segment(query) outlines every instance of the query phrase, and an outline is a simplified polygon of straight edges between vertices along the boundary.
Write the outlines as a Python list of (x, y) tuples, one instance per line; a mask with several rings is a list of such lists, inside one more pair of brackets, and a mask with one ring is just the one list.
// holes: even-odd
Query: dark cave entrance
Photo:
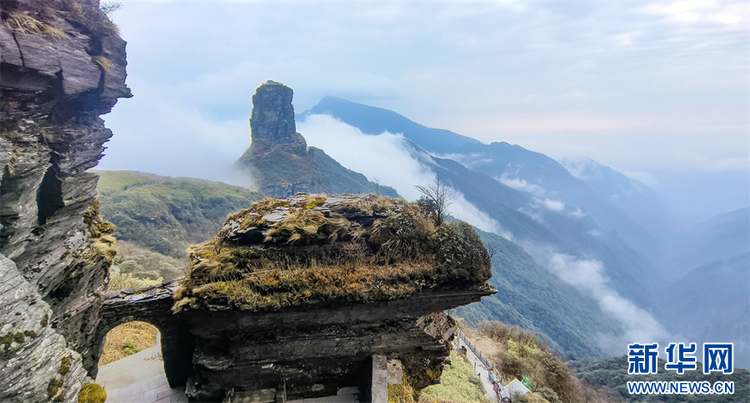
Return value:
[(37, 194), (38, 224), (41, 226), (45, 225), (48, 219), (64, 206), (62, 194), (62, 182), (57, 176), (56, 170), (53, 164), (46, 172), (43, 178)]

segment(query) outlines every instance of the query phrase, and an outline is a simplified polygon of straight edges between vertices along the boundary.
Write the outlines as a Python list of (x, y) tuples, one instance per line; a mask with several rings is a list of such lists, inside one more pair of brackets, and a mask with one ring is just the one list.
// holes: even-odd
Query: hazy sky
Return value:
[(139, 1), (121, 0), (124, 6), (112, 15), (128, 45), (128, 81), (136, 97), (120, 101), (105, 120), (115, 133), (100, 169), (134, 169), (175, 176), (182, 175), (216, 179), (250, 145), (249, 120), (254, 89), (270, 78), (294, 88), (296, 112), (307, 110), (327, 94), (389, 109), (425, 125), (449, 129), (485, 142), (506, 141), (558, 158), (586, 156), (648, 182), (656, 171), (691, 171), (732, 175), (748, 170), (749, 7), (747, 2), (690, 1), (662, 2), (239, 2)]

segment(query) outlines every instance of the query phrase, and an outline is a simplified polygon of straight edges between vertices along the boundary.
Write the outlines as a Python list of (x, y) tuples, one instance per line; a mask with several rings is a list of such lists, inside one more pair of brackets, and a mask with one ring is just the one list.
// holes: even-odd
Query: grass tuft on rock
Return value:
[(101, 55), (97, 55), (95, 56), (91, 56), (91, 60), (100, 67), (106, 72), (111, 72), (113, 68), (114, 67), (112, 63), (107, 57)]
[(42, 35), (50, 37), (54, 39), (63, 39), (69, 36), (64, 32), (32, 17), (26, 13), (18, 11), (6, 11), (4, 15), (3, 21), (8, 28), (19, 33), (33, 35)]
[(251, 208), (230, 214), (218, 237), (189, 248), (191, 265), (189, 275), (182, 281), (180, 290), (175, 295), (175, 310), (213, 305), (250, 310), (265, 310), (338, 301), (357, 302), (405, 298), (425, 290), (450, 288), (483, 283), (490, 277), (490, 258), (476, 233), (466, 223), (446, 223), (437, 227), (421, 207), (401, 200), (378, 196), (354, 196), (297, 195), (283, 199), (265, 199), (255, 203)]

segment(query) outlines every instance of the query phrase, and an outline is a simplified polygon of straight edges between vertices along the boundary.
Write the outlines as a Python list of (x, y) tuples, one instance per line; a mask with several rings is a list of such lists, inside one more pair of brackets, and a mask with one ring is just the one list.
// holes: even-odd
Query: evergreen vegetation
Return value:
[(128, 171), (93, 171), (100, 176), (98, 187), (102, 215), (104, 219), (116, 225), (115, 237), (119, 240), (125, 240), (159, 253), (179, 259), (185, 257), (187, 247), (191, 244), (205, 241), (215, 234), (226, 217), (231, 212), (248, 207), (262, 196), (256, 191), (223, 183), (191, 178), (168, 178)]

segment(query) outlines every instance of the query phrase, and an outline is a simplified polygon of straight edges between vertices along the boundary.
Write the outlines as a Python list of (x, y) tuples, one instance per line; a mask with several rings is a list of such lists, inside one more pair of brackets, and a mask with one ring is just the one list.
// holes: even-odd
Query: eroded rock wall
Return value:
[(65, 339), (50, 326), (49, 318), (53, 315), (49, 305), (43, 301), (30, 283), (26, 281), (11, 260), (0, 254), (0, 297), (3, 303), (3, 308), (0, 312), (0, 369), (0, 401), (9, 403), (24, 402), (45, 402), (49, 401), (68, 402), (77, 402), (76, 396), (84, 381), (86, 373), (81, 364), (81, 355), (67, 348)]
[[(34, 343), (2, 346), (0, 361), (6, 371), (0, 378), (9, 379), (37, 374), (40, 382), (46, 373), (59, 370), (58, 354), (65, 353), (72, 357), (70, 375), (77, 380), (65, 380), (64, 387), (83, 381), (82, 360), (76, 351), (83, 355), (83, 368), (90, 369), (94, 363), (90, 353), (114, 245), (110, 228), (99, 219), (96, 200), (96, 175), (85, 172), (97, 164), (102, 155), (103, 145), (112, 135), (98, 116), (110, 111), (118, 98), (131, 96), (125, 84), (125, 42), (118, 36), (116, 28), (100, 10), (97, 0), (2, 0), (0, 4), (0, 117), (0, 254), (8, 258), (0, 271), (3, 278), (14, 278), (25, 291), (27, 304), (49, 308), (46, 330), (37, 331)], [(17, 401), (48, 401), (46, 386), (16, 395)], [(5, 290), (0, 296), (0, 306), (13, 308), (23, 316), (24, 306), (10, 303), (17, 299), (15, 290)], [(15, 328), (14, 322), (3, 322), (0, 337), (28, 329)], [(56, 394), (57, 401), (73, 401), (75, 397)], [(6, 307), (5, 314), (16, 315)]]
[(221, 401), (229, 390), (236, 392), (269, 389), (285, 390), (289, 399), (335, 395), (338, 389), (347, 386), (360, 386), (362, 390), (369, 390), (362, 382), (370, 378), (371, 356), (378, 355), (400, 359), (404, 364), (410, 383), (419, 389), (438, 382), (444, 359), (449, 354), (455, 323), (443, 310), (477, 301), (483, 296), (490, 295), (496, 291), (484, 285), (448, 292), (429, 292), (411, 298), (360, 304), (347, 303), (282, 310), (277, 312), (209, 311), (190, 311), (183, 314), (197, 340), (193, 361), (193, 376), (188, 380), (187, 391), (190, 401)]

